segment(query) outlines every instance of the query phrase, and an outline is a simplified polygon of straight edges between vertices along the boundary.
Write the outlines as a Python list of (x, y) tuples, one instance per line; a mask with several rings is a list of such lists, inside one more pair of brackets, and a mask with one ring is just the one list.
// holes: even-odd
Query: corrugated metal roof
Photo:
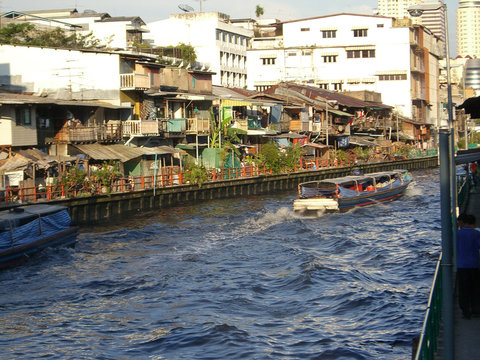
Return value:
[(120, 144), (109, 145), (91, 144), (82, 144), (80, 145), (72, 145), (90, 158), (96, 160), (118, 160), (122, 162), (125, 162), (144, 155), (160, 155), (182, 153), (182, 151), (166, 145), (153, 147), (131, 147)]
[(90, 158), (96, 160), (118, 160), (124, 162), (140, 157), (144, 155), (144, 151), (140, 148), (134, 147), (130, 147), (123, 145), (119, 144), (109, 145), (101, 145), (96, 143), (94, 144), (88, 144), (72, 145)]
[(154, 154), (161, 155), (168, 154), (183, 153), (183, 151), (170, 146), (164, 145), (163, 146), (149, 147), (144, 147), (138, 148), (143, 151), (143, 154), (148, 155), (156, 155)]
[(132, 107), (119, 106), (101, 102), (97, 101), (65, 100), (51, 98), (47, 97), (43, 97), (31, 95), (17, 94), (4, 93), (0, 92), (0, 104), (20, 105), (25, 104), (49, 104), (71, 106), (83, 106), (98, 107), (114, 109), (128, 108)]
[(377, 108), (387, 109), (392, 107), (380, 103), (364, 101), (348, 95), (338, 92), (331, 91), (316, 87), (291, 83), (282, 83), (264, 91), (265, 93), (274, 94), (279, 94), (285, 96), (285, 94), (281, 94), (282, 90), (287, 90), (290, 96), (295, 96), (295, 93), (299, 94), (299, 98), (307, 98), (312, 100), (312, 102), (318, 101), (322, 103), (326, 101), (335, 101), (338, 105), (353, 108), (357, 108), (361, 109), (379, 107)]

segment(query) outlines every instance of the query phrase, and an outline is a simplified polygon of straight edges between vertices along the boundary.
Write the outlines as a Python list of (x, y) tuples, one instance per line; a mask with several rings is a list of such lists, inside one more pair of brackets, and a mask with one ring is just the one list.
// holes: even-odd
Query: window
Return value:
[(384, 26), (384, 24), (377, 24), (377, 28), (383, 28)]
[(329, 84), (327, 83), (320, 83), (322, 84), (318, 84), (318, 86), (319, 88), (328, 90), (329, 86)]
[(291, 57), (292, 56), (297, 56), (297, 53), (295, 52), (291, 52), (287, 53), (287, 56)]
[(322, 30), (322, 37), (325, 38), (336, 38), (336, 32), (338, 31), (334, 30)]
[(337, 91), (341, 91), (343, 86), (344, 85), (340, 82), (338, 83), (332, 83), (333, 89), (333, 90)]
[(310, 31), (310, 28), (301, 28), (301, 31), (304, 32)]
[(221, 36), (222, 32), (220, 30), (216, 30), (216, 40), (221, 40)]
[(326, 55), (322, 56), (323, 58), (323, 62), (326, 63), (336, 63), (337, 61), (337, 55)]
[(275, 60), (277, 59), (273, 58), (263, 58), (262, 60), (262, 64), (265, 65), (275, 65)]
[(367, 37), (367, 35), (368, 29), (354, 29), (353, 31), (354, 37)]
[(407, 80), (407, 75), (405, 74), (387, 74), (383, 75), (379, 75), (379, 80), (382, 81), (392, 81)]
[(23, 125), (31, 125), (31, 113), (30, 108), (26, 107), (20, 107), (22, 108), (17, 108), (15, 109), (16, 121), (16, 125), (22, 126)]
[(347, 50), (347, 58), (375, 58), (375, 50), (373, 49), (369, 49), (365, 50)]

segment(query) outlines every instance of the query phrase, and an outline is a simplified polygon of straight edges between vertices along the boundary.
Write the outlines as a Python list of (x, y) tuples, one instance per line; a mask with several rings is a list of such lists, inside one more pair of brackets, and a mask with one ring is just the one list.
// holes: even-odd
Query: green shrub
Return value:
[(188, 183), (198, 185), (200, 188), (208, 179), (208, 174), (206, 169), (202, 164), (198, 165), (192, 157), (187, 157), (185, 164), (185, 171), (184, 178)]

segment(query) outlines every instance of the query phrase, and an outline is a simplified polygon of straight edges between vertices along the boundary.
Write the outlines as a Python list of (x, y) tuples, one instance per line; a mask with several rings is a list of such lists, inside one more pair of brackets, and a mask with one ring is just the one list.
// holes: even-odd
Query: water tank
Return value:
[(470, 87), (474, 89), (475, 90), (479, 90), (480, 88), (480, 59), (470, 59), (466, 61), (465, 70), (465, 86), (466, 88)]

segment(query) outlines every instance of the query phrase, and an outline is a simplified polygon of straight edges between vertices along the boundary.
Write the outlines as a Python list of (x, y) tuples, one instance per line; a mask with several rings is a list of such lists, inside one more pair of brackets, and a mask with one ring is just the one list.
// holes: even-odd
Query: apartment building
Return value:
[(464, 0), (459, 0), (459, 7), (457, 10), (457, 38), (458, 54), (464, 57), (468, 56), (477, 58), (480, 57), (480, 1)]
[(191, 12), (179, 14), (173, 14), (167, 19), (152, 22), (147, 25), (150, 32), (145, 38), (150, 39), (155, 46), (174, 46), (180, 43), (189, 44), (195, 48), (198, 62), (206, 64), (210, 71), (215, 73), (212, 79), (214, 85), (218, 85), (243, 88), (247, 82), (247, 48), (250, 40), (253, 36), (253, 30), (247, 29), (231, 24), (229, 16), (218, 12)]
[(252, 40), (252, 47), (248, 52), (248, 88), (261, 91), (282, 81), (309, 84), (332, 91), (373, 91), (381, 94), (383, 103), (392, 106), (399, 114), (421, 122), (436, 125), (439, 120), (438, 73), (439, 69), (438, 64), (440, 39), (422, 26), (413, 25), (409, 19), (397, 20), (389, 17), (352, 14), (339, 14), (296, 20), (282, 23), (283, 35), (269, 38), (256, 38)]

